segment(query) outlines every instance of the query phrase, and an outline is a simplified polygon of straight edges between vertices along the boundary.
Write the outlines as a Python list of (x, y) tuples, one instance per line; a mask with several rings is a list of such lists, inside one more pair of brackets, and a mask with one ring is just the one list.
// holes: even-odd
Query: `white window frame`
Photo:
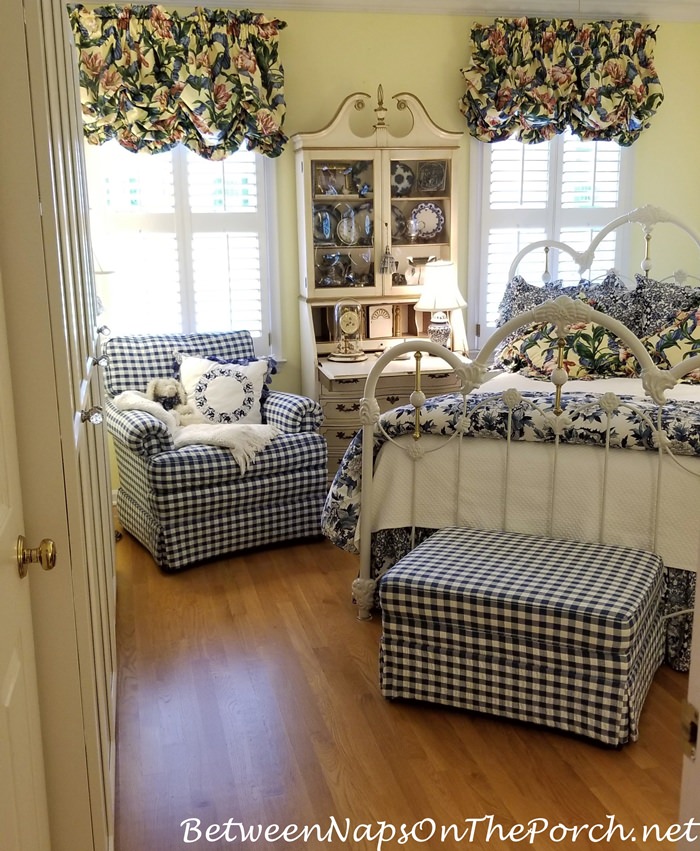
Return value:
[[(546, 209), (491, 210), (489, 206), (490, 144), (470, 140), (470, 177), (468, 287), (468, 307), (467, 332), (470, 345), (477, 350), (494, 331), (496, 326), (487, 324), (486, 313), (487, 292), (488, 230), (495, 225), (520, 228), (544, 227), (547, 239), (559, 239), (560, 229), (578, 226), (599, 229), (630, 210), (633, 196), (632, 175), (633, 168), (631, 148), (621, 148), (618, 203), (616, 207), (594, 208), (561, 208), (558, 203), (561, 191), (561, 162), (563, 146), (562, 137), (558, 136), (553, 139), (555, 155), (550, 159), (549, 182), (549, 202)], [(626, 228), (617, 230), (614, 267), (620, 271), (626, 269), (629, 256), (629, 239)], [(548, 268), (554, 280), (557, 275), (557, 251), (551, 251)], [(534, 285), (542, 282), (533, 280)]]
[[(256, 232), (258, 239), (259, 249), (261, 300), (261, 335), (254, 335), (255, 352), (261, 356), (275, 353), (280, 360), (281, 340), (279, 335), (280, 299), (277, 240), (278, 240), (275, 163), (272, 158), (256, 155), (257, 211), (241, 213), (197, 213), (200, 222), (206, 221), (206, 230)], [(172, 227), (178, 236), (178, 258), (182, 332), (187, 333), (195, 332), (194, 290), (191, 235), (197, 230), (189, 225), (186, 205), (182, 203), (187, 191), (187, 176), (184, 164), (188, 149), (180, 145), (172, 150), (173, 168), (174, 212), (146, 214), (138, 216), (147, 230), (158, 231), (169, 218)], [(85, 145), (89, 189), (90, 176), (99, 167), (92, 151), (95, 146)], [(91, 211), (93, 231), (102, 232), (99, 222), (99, 211)], [(96, 274), (101, 274), (98, 241), (95, 245)], [(163, 156), (163, 154), (135, 154), (134, 156)], [(120, 333), (119, 328), (112, 328), (112, 333)], [(217, 229), (217, 220), (221, 222), (222, 227)], [(114, 214), (115, 221), (120, 214)]]

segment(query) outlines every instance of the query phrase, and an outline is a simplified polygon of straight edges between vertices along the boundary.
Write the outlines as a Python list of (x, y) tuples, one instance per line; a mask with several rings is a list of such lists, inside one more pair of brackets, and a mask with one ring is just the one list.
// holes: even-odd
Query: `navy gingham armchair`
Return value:
[(113, 439), (119, 476), (117, 511), (122, 526), (148, 549), (162, 570), (175, 571), (198, 562), (253, 547), (320, 535), (320, 516), (327, 489), (327, 452), (325, 440), (318, 431), (323, 416), (319, 404), (309, 398), (270, 389), (262, 396), (262, 420), (282, 430), (257, 456), (244, 475), (228, 449), (200, 444), (175, 448), (169, 429), (155, 417), (141, 410), (119, 410), (110, 400), (125, 390), (145, 391), (151, 378), (177, 377), (177, 365), (173, 352), (224, 359), (255, 359), (252, 336), (246, 331), (214, 333), (117, 336), (105, 342), (105, 421)]

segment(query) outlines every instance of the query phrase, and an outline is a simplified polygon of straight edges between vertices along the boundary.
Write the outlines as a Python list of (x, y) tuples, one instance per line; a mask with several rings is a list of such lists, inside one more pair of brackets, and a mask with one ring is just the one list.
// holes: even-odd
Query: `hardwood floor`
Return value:
[[(322, 541), (240, 555), (172, 575), (161, 574), (143, 548), (126, 534), (117, 546), (118, 606), (117, 851), (175, 851), (182, 848), (232, 849), (325, 848), (377, 849), (536, 848), (671, 848), (671, 843), (640, 841), (643, 825), (659, 824), (664, 830), (677, 820), (681, 765), (679, 705), (686, 692), (687, 677), (662, 666), (656, 677), (642, 715), (640, 741), (613, 751), (565, 735), (474, 714), (383, 700), (377, 688), (377, 653), (381, 621), (358, 622), (348, 594), (357, 559)], [(325, 835), (333, 817), (351, 832), (347, 842), (266, 837), (244, 842), (234, 824), (318, 826)], [(497, 834), (534, 819), (548, 819), (548, 829), (534, 841), (510, 842)], [(398, 842), (402, 822), (411, 827), (422, 819), (433, 819), (437, 833), (427, 842)], [(441, 827), (456, 824), (463, 835), (469, 821), (493, 815), (491, 838), (486, 820), (478, 823), (471, 838), (440, 840)], [(600, 824), (589, 836), (585, 828), (576, 841), (551, 828), (560, 823), (570, 828)], [(385, 840), (397, 829), (395, 840), (382, 842), (375, 836), (384, 821)], [(629, 830), (638, 832), (635, 844), (620, 835)], [(362, 825), (371, 825), (373, 839), (363, 835)]]

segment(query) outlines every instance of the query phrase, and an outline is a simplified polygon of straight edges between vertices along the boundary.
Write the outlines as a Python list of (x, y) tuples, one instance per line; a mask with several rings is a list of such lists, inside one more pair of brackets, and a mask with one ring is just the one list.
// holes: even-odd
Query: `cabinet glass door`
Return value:
[(391, 227), (391, 252), (398, 265), (391, 277), (390, 291), (399, 294), (407, 293), (421, 284), (421, 267), (432, 258), (451, 260), (451, 159), (435, 154), (427, 158), (407, 152), (392, 152), (389, 157), (389, 192)]
[(358, 296), (376, 294), (377, 278), (375, 247), (375, 181), (377, 174), (374, 160), (332, 159), (310, 159), (311, 200), (310, 213), (312, 219), (310, 223), (312, 254), (309, 276), (316, 296), (333, 295), (340, 291), (354, 290)]

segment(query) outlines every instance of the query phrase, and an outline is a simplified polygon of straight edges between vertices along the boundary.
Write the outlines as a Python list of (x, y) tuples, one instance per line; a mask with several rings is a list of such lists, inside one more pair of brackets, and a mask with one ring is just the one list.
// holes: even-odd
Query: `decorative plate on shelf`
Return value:
[(391, 165), (390, 174), (391, 195), (394, 197), (400, 197), (408, 195), (413, 187), (415, 179), (414, 172), (409, 166), (402, 162), (398, 161), (392, 161)]
[(418, 166), (417, 188), (420, 192), (438, 192), (445, 190), (446, 180), (446, 164), (442, 161), (423, 161)]
[(338, 212), (332, 206), (320, 205), (314, 206), (313, 221), (313, 238), (315, 243), (334, 243), (338, 224), (340, 219)]
[(391, 210), (391, 232), (392, 238), (397, 239), (404, 234), (406, 227), (406, 221), (401, 211), (398, 207), (392, 205)]
[(373, 161), (358, 161), (353, 164), (351, 170), (352, 181), (359, 196), (362, 197), (373, 191)]
[(411, 219), (415, 221), (420, 227), (420, 239), (431, 239), (437, 235), (443, 230), (445, 223), (445, 219), (443, 211), (438, 204), (430, 202), (425, 202), (417, 205), (413, 210), (411, 214)]
[(373, 230), (373, 220), (374, 210), (372, 202), (365, 202), (355, 209), (355, 219), (357, 224), (359, 235), (359, 242), (362, 244), (370, 244), (372, 240)]
[(344, 244), (350, 246), (354, 245), (359, 241), (360, 233), (354, 213), (353, 214), (341, 217), (336, 229), (338, 239)]

